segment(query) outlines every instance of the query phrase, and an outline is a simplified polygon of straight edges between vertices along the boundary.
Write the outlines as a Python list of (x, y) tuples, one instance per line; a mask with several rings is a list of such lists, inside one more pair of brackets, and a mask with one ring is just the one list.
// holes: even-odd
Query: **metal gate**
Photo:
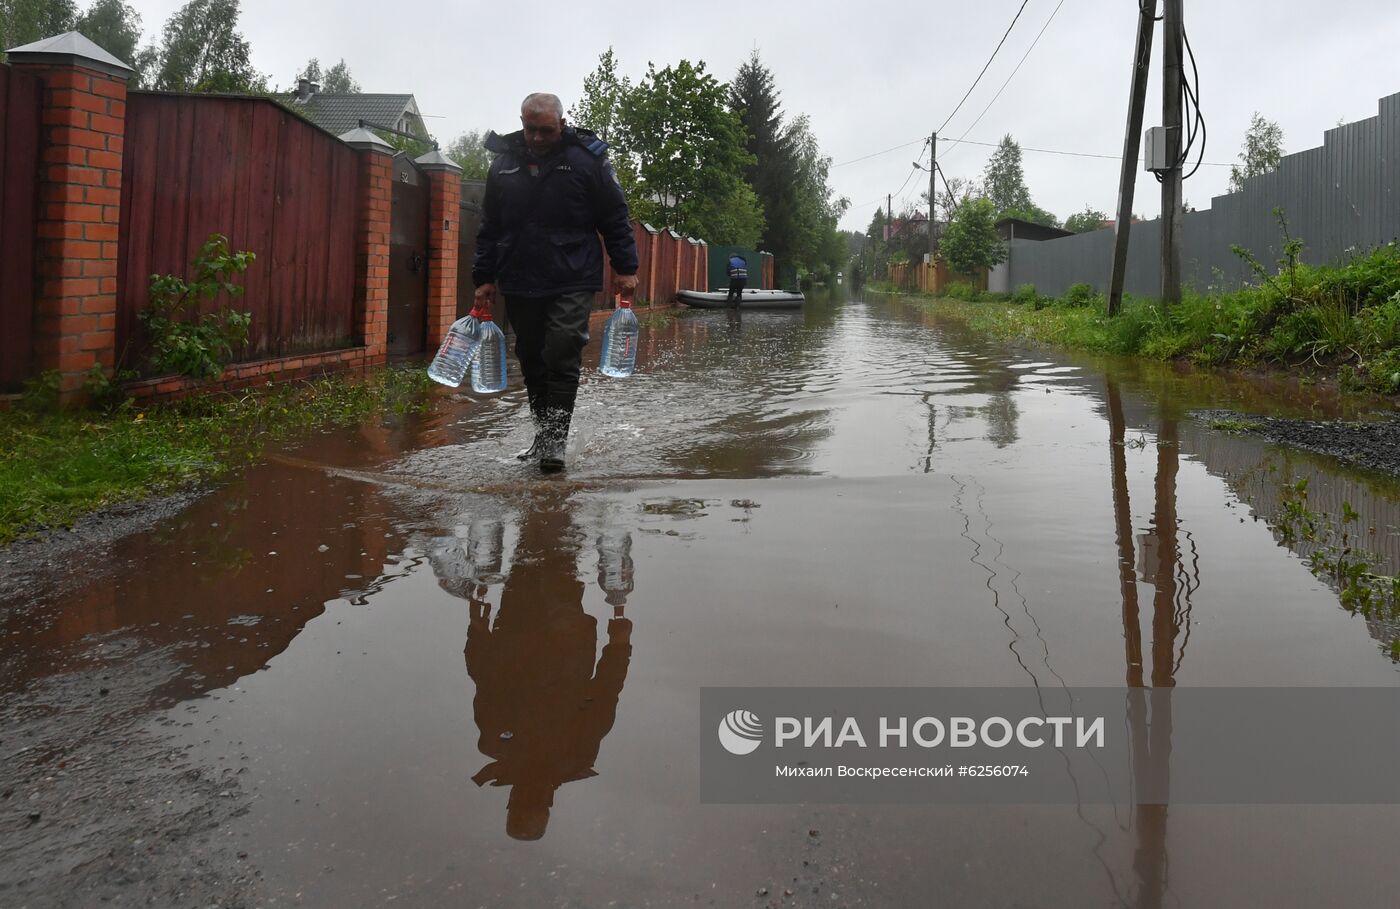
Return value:
[(407, 154), (399, 153), (394, 156), (391, 218), (387, 350), (390, 356), (405, 356), (424, 352), (426, 345), (429, 255), (428, 248), (429, 187), (426, 177)]
[(460, 206), (460, 238), (458, 264), (457, 312), (459, 316), (468, 313), (474, 305), (475, 285), (472, 280), (472, 266), (475, 258), (476, 242), (482, 219), (482, 204), (484, 196), (484, 181), (465, 179), (462, 183), (462, 194)]
[(34, 274), (34, 248), (40, 119), (41, 84), (36, 77), (0, 63), (0, 392), (17, 390), (32, 373)]

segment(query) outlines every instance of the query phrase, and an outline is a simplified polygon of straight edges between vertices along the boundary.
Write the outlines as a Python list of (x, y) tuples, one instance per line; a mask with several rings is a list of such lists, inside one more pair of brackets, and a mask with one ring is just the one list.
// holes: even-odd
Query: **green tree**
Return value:
[(142, 75), (151, 87), (162, 90), (206, 92), (250, 93), (266, 91), (266, 79), (251, 66), (249, 43), (237, 29), (240, 12), (239, 0), (191, 0), (168, 19), (164, 27), (160, 46), (143, 51)]
[(757, 50), (741, 65), (729, 87), (728, 106), (739, 118), (745, 132), (745, 146), (753, 161), (743, 168), (744, 179), (752, 187), (764, 214), (765, 225), (760, 245), (774, 254), (776, 260), (788, 264), (794, 257), (799, 231), (796, 218), (797, 200), (798, 164), (791, 139), (784, 127), (779, 97), (772, 74), (761, 62)]
[[(972, 180), (957, 176), (939, 180), (936, 195), (936, 219), (945, 223), (950, 222), (959, 207), (968, 200), (981, 195), (981, 188)], [(926, 205), (928, 201), (927, 192), (921, 194), (921, 198)]]
[(567, 110), (567, 122), (593, 131), (605, 142), (615, 144), (622, 113), (623, 102), (632, 89), (630, 80), (625, 77), (619, 77), (617, 60), (613, 50), (610, 46), (599, 58), (598, 66), (584, 81), (583, 88), (578, 102)]
[(463, 168), (463, 179), (485, 179), (489, 170), (491, 156), (484, 146), (485, 132), (473, 130), (461, 134), (449, 144), (444, 154)]
[(697, 201), (692, 216), (695, 221), (706, 226), (705, 232), (701, 236), (722, 238), (713, 242), (746, 247), (759, 247), (765, 224), (761, 206), (751, 187), (740, 179), (732, 183), (728, 195), (721, 198), (700, 197)]
[(1060, 227), (1060, 222), (1054, 214), (1033, 204), (1028, 209), (1012, 209), (999, 212), (997, 218), (1015, 218), (1050, 227)]
[(761, 244), (774, 255), (781, 268), (794, 267), (826, 277), (843, 267), (847, 257), (846, 246), (836, 225), (847, 206), (847, 200), (835, 196), (829, 184), (830, 158), (822, 154), (807, 115), (798, 115), (785, 124), (775, 79), (755, 50), (737, 72), (728, 90), (730, 109), (739, 117), (746, 134), (746, 148), (753, 160), (742, 172), (763, 209), (765, 224)]
[(339, 62), (326, 71), (324, 75), (323, 90), (328, 93), (347, 94), (361, 93), (361, 86), (353, 77), (343, 57)]
[(299, 72), (296, 78), (297, 80), (304, 79), (317, 84), (321, 84), (324, 78), (324, 74), (318, 59), (314, 57), (309, 59), (307, 63)]
[(72, 30), (76, 19), (76, 8), (74, 0), (0, 0), (0, 52)]
[(138, 57), (138, 47), (141, 36), (141, 17), (133, 7), (119, 0), (94, 0), (93, 4), (77, 19), (75, 29), (120, 60), (134, 66)]
[(981, 268), (991, 268), (1005, 259), (1006, 249), (995, 228), (996, 212), (993, 202), (987, 198), (977, 198), (961, 205), (945, 232), (941, 244), (941, 253), (952, 268), (963, 275), (972, 276)]
[(844, 248), (840, 240), (837, 224), (849, 205), (847, 198), (835, 196), (829, 184), (830, 158), (822, 154), (818, 141), (811, 130), (809, 118), (804, 114), (795, 118), (786, 130), (785, 139), (793, 154), (796, 191), (794, 200), (792, 251), (794, 264), (817, 272), (838, 270), (844, 257)]
[(1002, 139), (986, 165), (983, 177), (983, 189), (996, 214), (1009, 211), (1028, 211), (1034, 206), (1024, 178), (1021, 147), (1008, 133)]
[[(620, 153), (636, 176), (630, 199), (634, 215), (659, 226), (666, 226), (721, 245), (735, 241), (729, 231), (734, 223), (750, 223), (761, 214), (752, 195), (739, 192), (734, 184), (742, 181), (741, 169), (752, 160), (745, 150), (742, 123), (726, 106), (726, 87), (705, 71), (705, 64), (684, 60), (660, 70), (650, 63), (646, 77), (624, 98), (618, 129)], [(751, 204), (756, 211), (728, 213), (722, 223), (714, 218), (722, 199), (731, 204)]]
[(1252, 116), (1240, 156), (1241, 165), (1232, 165), (1229, 186), (1232, 193), (1243, 189), (1244, 183), (1248, 178), (1277, 170), (1282, 157), (1284, 133), (1276, 122), (1266, 120), (1256, 111)]
[(1100, 229), (1108, 219), (1108, 215), (1087, 205), (1085, 210), (1070, 216), (1064, 221), (1064, 229), (1077, 234), (1089, 232)]

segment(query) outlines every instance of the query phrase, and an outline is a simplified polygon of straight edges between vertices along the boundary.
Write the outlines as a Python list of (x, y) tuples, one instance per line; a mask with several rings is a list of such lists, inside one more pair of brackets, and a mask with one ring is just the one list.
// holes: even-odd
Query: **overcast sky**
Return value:
[[(414, 93), (430, 130), (445, 143), (468, 128), (518, 129), (518, 102), (531, 91), (553, 91), (571, 105), (601, 52), (614, 47), (624, 73), (638, 80), (651, 60), (661, 67), (682, 59), (703, 60), (717, 77), (727, 81), (755, 47), (775, 77), (787, 116), (805, 112), (834, 167), (831, 183), (852, 204), (841, 226), (862, 231), (887, 193), (894, 193), (896, 211), (927, 187), (927, 173), (909, 174), (924, 137), (944, 123), (990, 56), (1022, 0), (735, 2), (720, 0), (684, 5), (593, 0), (482, 3), (423, 0), (416, 3), (351, 0), (243, 0), (242, 31), (251, 44), (254, 65), (286, 87), (310, 56), (328, 65), (343, 57), (365, 91)], [(1377, 98), (1400, 91), (1400, 5), (1391, 0), (1185, 0), (1185, 20), (1200, 72), (1200, 95), (1208, 129), (1207, 162), (1235, 162), (1252, 110), (1281, 124), (1288, 152), (1317, 146), (1335, 123), (1375, 116)], [(940, 133), (939, 159), (947, 176), (979, 177), (990, 149), (954, 139), (994, 143), (1008, 131), (1025, 147), (1114, 156), (1121, 152), (1137, 7), (1134, 0), (1031, 0), (974, 93)], [(1025, 151), (1024, 167), (1034, 202), (1063, 218), (1089, 204), (1110, 214), (1117, 204), (1117, 161)], [(1185, 197), (1198, 210), (1227, 189), (1228, 168), (1206, 166), (1185, 184)], [(134, 0), (149, 41), (181, 3), (176, 0)], [(1150, 217), (1160, 212), (1158, 186), (1148, 173), (1138, 180), (1136, 210)], [(1158, 42), (1145, 126), (1161, 121)], [(987, 108), (1048, 21), (1048, 27), (998, 99)], [(904, 143), (908, 146), (857, 162), (849, 161)]]

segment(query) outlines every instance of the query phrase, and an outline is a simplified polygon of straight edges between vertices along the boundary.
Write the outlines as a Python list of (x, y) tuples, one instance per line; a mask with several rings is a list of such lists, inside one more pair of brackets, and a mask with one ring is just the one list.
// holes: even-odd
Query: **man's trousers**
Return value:
[(582, 352), (589, 338), (588, 326), (595, 296), (591, 290), (546, 297), (505, 297), (506, 311), (516, 338), (515, 350), (522, 372), (531, 408), (537, 414), (549, 408), (573, 409), (579, 382)]

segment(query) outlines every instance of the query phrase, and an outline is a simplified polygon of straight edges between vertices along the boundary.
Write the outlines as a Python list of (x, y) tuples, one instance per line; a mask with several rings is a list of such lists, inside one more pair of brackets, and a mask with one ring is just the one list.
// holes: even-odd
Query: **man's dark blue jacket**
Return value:
[[(638, 257), (625, 199), (605, 150), (607, 146), (588, 130), (565, 127), (559, 152), (539, 162), (528, 155), (522, 131), (503, 136), (491, 132), (483, 144), (495, 154), (486, 183), (481, 227), (471, 276), (476, 284), (494, 283), (503, 295), (539, 297), (603, 289), (603, 263), (598, 234), (602, 236), (615, 272), (624, 276), (638, 272)], [(538, 168), (538, 176), (531, 175), (531, 164)]]

